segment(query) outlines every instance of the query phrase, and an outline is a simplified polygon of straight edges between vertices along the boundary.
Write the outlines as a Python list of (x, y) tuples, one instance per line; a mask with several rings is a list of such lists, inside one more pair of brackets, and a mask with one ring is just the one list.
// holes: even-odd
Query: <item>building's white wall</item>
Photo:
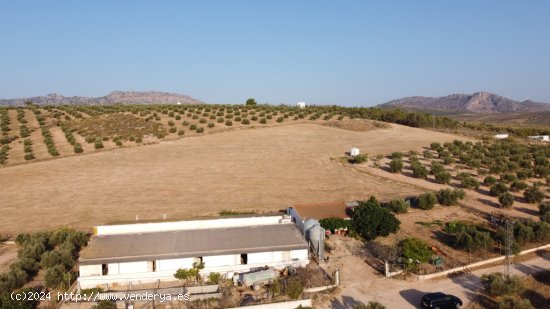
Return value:
[(290, 258), (294, 260), (297, 259), (299, 260), (308, 259), (308, 251), (307, 249), (304, 249), (300, 250), (291, 250), (290, 253)]
[(275, 251), (277, 252), (273, 252), (273, 261), (276, 262), (280, 262), (284, 261), (284, 252), (282, 251)]
[(119, 263), (119, 274), (129, 274), (134, 273), (151, 272), (152, 270), (152, 262), (148, 261), (141, 261), (139, 262), (135, 262)]
[(102, 265), (100, 264), (98, 265), (83, 265), (79, 266), (79, 275), (82, 277), (97, 276), (101, 276), (102, 274)]
[(250, 264), (255, 264), (270, 263), (274, 262), (274, 253), (272, 252), (261, 252), (259, 253), (252, 253), (248, 254), (248, 259), (247, 263)]
[(227, 218), (221, 219), (199, 220), (170, 222), (150, 223), (144, 223), (117, 225), (95, 226), (94, 228), (94, 234), (99, 235), (134, 233), (141, 233), (161, 231), (186, 230), (198, 229), (219, 228), (235, 227), (257, 225), (267, 225), (280, 223), (283, 216), (264, 216), (260, 217)]
[(119, 268), (119, 263), (110, 263), (112, 264), (107, 264), (107, 271), (108, 275), (116, 275), (120, 273)]
[[(78, 279), (78, 287), (81, 289), (91, 288), (100, 286), (108, 290), (112, 284), (133, 284), (148, 283), (162, 281), (175, 281), (174, 275), (174, 271), (158, 271), (156, 272), (152, 272), (134, 273), (98, 276), (84, 277), (80, 276)], [(266, 266), (272, 267), (278, 270), (281, 270), (288, 266), (299, 267), (304, 267), (309, 263), (309, 259), (302, 259), (293, 261), (255, 264), (222, 266), (212, 267), (208, 267), (206, 264), (204, 269), (200, 271), (201, 275), (205, 276), (212, 272), (217, 272), (225, 276), (230, 280), (235, 273), (240, 273), (247, 272), (254, 268)]]
[(169, 270), (175, 271), (181, 268), (188, 269), (193, 267), (194, 258), (182, 258), (180, 259), (175, 259), (157, 260), (156, 263), (156, 267), (157, 271), (171, 271)]
[(240, 263), (240, 255), (236, 254), (238, 255), (226, 255), (210, 256), (206, 256), (202, 258), (202, 260), (205, 265), (205, 267), (215, 267), (222, 266), (239, 265)]

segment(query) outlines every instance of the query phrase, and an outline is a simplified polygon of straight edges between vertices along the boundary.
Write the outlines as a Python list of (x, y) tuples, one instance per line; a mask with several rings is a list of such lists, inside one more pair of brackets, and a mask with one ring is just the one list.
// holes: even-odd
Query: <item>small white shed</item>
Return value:
[(499, 139), (505, 139), (509, 137), (510, 136), (506, 133), (498, 133), (494, 135), (494, 138)]
[(306, 107), (306, 103), (304, 102), (298, 102), (297, 105), (299, 108), (304, 109)]
[(359, 148), (354, 147), (350, 149), (350, 156), (356, 156), (360, 154), (360, 152)]

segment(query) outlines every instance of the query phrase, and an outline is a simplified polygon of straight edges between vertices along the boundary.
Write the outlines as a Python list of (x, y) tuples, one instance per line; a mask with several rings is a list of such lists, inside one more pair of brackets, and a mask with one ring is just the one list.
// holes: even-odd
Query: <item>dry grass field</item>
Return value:
[(309, 123), (302, 123), (259, 128), (248, 128), (167, 141), (145, 146), (123, 148), (26, 164), (8, 166), (0, 169), (0, 233), (17, 233), (27, 231), (36, 231), (59, 226), (69, 226), (88, 230), (94, 225), (123, 220), (134, 220), (137, 214), (140, 220), (161, 219), (164, 213), (169, 219), (192, 217), (229, 209), (240, 210), (279, 210), (296, 203), (317, 202), (339, 200), (365, 199), (372, 195), (385, 199), (420, 193), (419, 189), (386, 178), (359, 172), (344, 166), (332, 158), (340, 157), (354, 145), (371, 155), (419, 148), (433, 141), (445, 142), (454, 140), (458, 136), (391, 124), (391, 128), (375, 128), (365, 131), (355, 131)]

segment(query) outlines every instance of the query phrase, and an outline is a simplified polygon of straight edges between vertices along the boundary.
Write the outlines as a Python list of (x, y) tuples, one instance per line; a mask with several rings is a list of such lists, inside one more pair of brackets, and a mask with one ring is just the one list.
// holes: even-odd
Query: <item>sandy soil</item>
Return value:
[(434, 141), (453, 141), (457, 136), (396, 125), (391, 128), (365, 132), (357, 132), (313, 124), (297, 124), (258, 129), (240, 130), (163, 142), (153, 145), (126, 148), (9, 167), (0, 169), (0, 232), (36, 231), (63, 225), (86, 229), (94, 225), (123, 220), (134, 220), (136, 215), (141, 219), (160, 219), (165, 212), (169, 219), (190, 217), (226, 209), (283, 209), (295, 203), (302, 203), (341, 200), (366, 199), (371, 195), (386, 198), (416, 194), (420, 191), (413, 187), (401, 186), (384, 178), (363, 173), (344, 167), (330, 157), (340, 157), (354, 145), (370, 155), (418, 148)]
[[(502, 264), (479, 269), (449, 277), (422, 281), (412, 280), (389, 279), (385, 278), (362, 260), (361, 256), (357, 255), (355, 247), (360, 246), (359, 242), (339, 237), (333, 237), (338, 248), (331, 258), (329, 263), (323, 267), (330, 273), (336, 268), (340, 268), (340, 275), (341, 285), (334, 294), (325, 294), (316, 296), (315, 308), (325, 308), (340, 309), (351, 308), (359, 302), (366, 304), (370, 301), (377, 301), (389, 308), (418, 308), (422, 295), (432, 292), (441, 292), (451, 294), (460, 298), (464, 303), (465, 308), (477, 298), (477, 294), (482, 288), (480, 280), (481, 275), (496, 272), (503, 272)], [(512, 274), (520, 276), (527, 276), (548, 269), (550, 265), (550, 253), (546, 251), (529, 259), (513, 265)]]

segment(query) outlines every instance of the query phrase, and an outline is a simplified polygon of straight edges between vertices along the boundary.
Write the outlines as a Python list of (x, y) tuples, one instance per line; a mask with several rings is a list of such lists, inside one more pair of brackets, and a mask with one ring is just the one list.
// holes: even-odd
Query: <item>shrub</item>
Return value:
[(204, 118), (201, 118), (199, 121), (199, 123), (203, 124), (207, 122), (208, 121)]
[(267, 121), (266, 118), (261, 118), (259, 121), (259, 123), (264, 124), (266, 124)]
[(216, 272), (213, 272), (208, 275), (208, 282), (212, 284), (219, 284), (222, 278), (220, 273)]
[(437, 197), (438, 203), (445, 206), (450, 206), (458, 204), (458, 200), (463, 199), (465, 195), (464, 191), (460, 189), (443, 189), (437, 192)]
[(304, 286), (302, 282), (296, 278), (288, 280), (285, 293), (292, 299), (297, 299), (302, 295), (304, 288)]
[(524, 298), (513, 297), (509, 296), (506, 296), (501, 298), (501, 299), (498, 303), (498, 309), (534, 309), (529, 300)]
[(168, 125), (171, 127), (175, 126), (175, 124), (171, 119), (169, 122), (168, 120)]
[(227, 120), (225, 123), (226, 126), (232, 126), (232, 124), (233, 124), (231, 120)]
[(250, 124), (250, 120), (246, 118), (243, 118), (241, 122), (241, 123), (245, 125), (249, 125)]
[(364, 163), (368, 161), (368, 155), (366, 154), (359, 154), (359, 155), (352, 157), (347, 161), (353, 164), (359, 164)]
[(178, 133), (179, 136), (181, 136), (185, 134), (185, 131), (183, 130), (179, 130)]
[(486, 176), (484, 180), (484, 184), (487, 186), (491, 186), (495, 184), (496, 184), (497, 180), (495, 177), (491, 176)]
[(403, 155), (403, 153), (401, 152), (394, 152), (391, 154), (391, 158), (394, 159), (402, 159)]
[(97, 138), (95, 141), (94, 145), (95, 149), (100, 149), (104, 148), (104, 146), (101, 139)]
[(435, 205), (437, 201), (437, 199), (436, 195), (430, 192), (429, 193), (425, 193), (420, 195), (416, 198), (416, 202), (415, 205), (419, 208), (424, 210), (428, 210), (433, 208)]
[(493, 196), (499, 196), (508, 191), (508, 189), (506, 185), (504, 183), (498, 182), (490, 187), (490, 194)]
[(433, 156), (432, 152), (428, 150), (424, 150), (423, 153), (423, 157), (426, 159), (431, 159)]
[(511, 173), (504, 173), (506, 174), (502, 174), (500, 178), (503, 182), (509, 183), (514, 181), (517, 180), (517, 176), (515, 174)]
[(279, 119), (278, 117), (276, 121), (279, 123), (283, 122), (284, 121), (284, 117), (279, 117)]
[(181, 116), (180, 115), (176, 115), (175, 118), (175, 120), (181, 120)]
[(64, 266), (60, 265), (56, 265), (56, 266), (48, 268), (46, 270), (44, 279), (47, 287), (52, 288), (56, 288), (62, 283), (65, 270)]
[(544, 193), (537, 187), (539, 186), (533, 186), (525, 190), (523, 195), (525, 199), (528, 203), (541, 203), (544, 198)]
[(196, 131), (197, 127), (195, 124), (191, 124), (193, 125), (190, 125), (190, 130), (194, 131), (195, 129)]
[(481, 230), (475, 226), (460, 222), (456, 221), (452, 221), (447, 223), (444, 230), (448, 233), (454, 236), (454, 246), (458, 248), (471, 251), (483, 248), (486, 249), (492, 244), (491, 236), (489, 232)]
[(223, 123), (225, 121), (224, 118), (218, 118), (217, 121), (217, 123)]
[(352, 217), (352, 226), (354, 230), (366, 240), (372, 240), (379, 236), (387, 236), (391, 233), (395, 233), (399, 229), (400, 221), (391, 213), (386, 209), (381, 207), (376, 198), (372, 197), (366, 202), (359, 202), (359, 206), (355, 210)]
[(184, 126), (188, 126), (189, 124), (189, 122), (187, 121), (183, 121), (182, 124)]
[(99, 302), (91, 307), (91, 309), (117, 309), (117, 306), (115, 302), (108, 300), (100, 300)]
[(423, 263), (428, 262), (432, 256), (432, 252), (430, 248), (426, 242), (417, 238), (406, 238), (400, 242), (400, 246), (402, 250), (402, 256), (406, 259), (405, 263), (408, 269), (416, 269), (416, 261)]
[(444, 172), (440, 172), (436, 174), (435, 175), (435, 179), (437, 183), (444, 184), (448, 184), (450, 181), (452, 176), (449, 172), (445, 171)]
[(510, 186), (510, 189), (515, 192), (522, 190), (524, 190), (528, 188), (528, 185), (524, 182), (519, 180), (514, 180)]
[(31, 160), (35, 159), (35, 157), (33, 153), (31, 151), (30, 153), (26, 153), (24, 157), (25, 160)]
[(435, 175), (436, 175), (445, 171), (445, 169), (443, 165), (435, 161), (432, 161), (430, 169), (430, 174)]
[(550, 203), (543, 203), (539, 205), (539, 213), (541, 221), (545, 222), (550, 223)]
[(413, 163), (411, 166), (413, 173), (413, 177), (418, 178), (422, 178), (426, 179), (428, 176), (428, 172), (427, 168), (420, 163), (416, 162), (417, 163)]
[(196, 133), (203, 133), (204, 132), (204, 128), (203, 127), (199, 127), (198, 129), (197, 127)]
[(503, 208), (511, 208), (513, 205), (514, 201), (514, 197), (511, 193), (507, 192), (505, 193), (503, 193), (499, 198), (499, 202)]
[(478, 189), (480, 185), (478, 181), (474, 178), (470, 176), (462, 178), (461, 183), (462, 187), (466, 188), (467, 189)]
[(175, 127), (170, 127), (169, 132), (170, 133), (176, 133), (177, 132), (177, 128)]
[(320, 219), (319, 222), (324, 229), (332, 231), (339, 229), (349, 229), (351, 226), (351, 221), (340, 218), (332, 217), (333, 218), (328, 218)]
[(485, 290), (489, 295), (493, 296), (497, 296), (512, 295), (521, 293), (524, 289), (523, 283), (521, 281), (518, 277), (514, 276), (508, 278), (499, 272), (488, 274), (481, 276), (481, 282)]
[(400, 173), (402, 170), (403, 166), (403, 162), (401, 159), (397, 158), (395, 159), (391, 159), (393, 160), (389, 163), (390, 171), (393, 173)]
[(395, 213), (407, 213), (408, 211), (409, 205), (402, 199), (396, 199), (392, 200), (388, 203), (384, 205), (383, 206), (387, 207), (389, 210)]

